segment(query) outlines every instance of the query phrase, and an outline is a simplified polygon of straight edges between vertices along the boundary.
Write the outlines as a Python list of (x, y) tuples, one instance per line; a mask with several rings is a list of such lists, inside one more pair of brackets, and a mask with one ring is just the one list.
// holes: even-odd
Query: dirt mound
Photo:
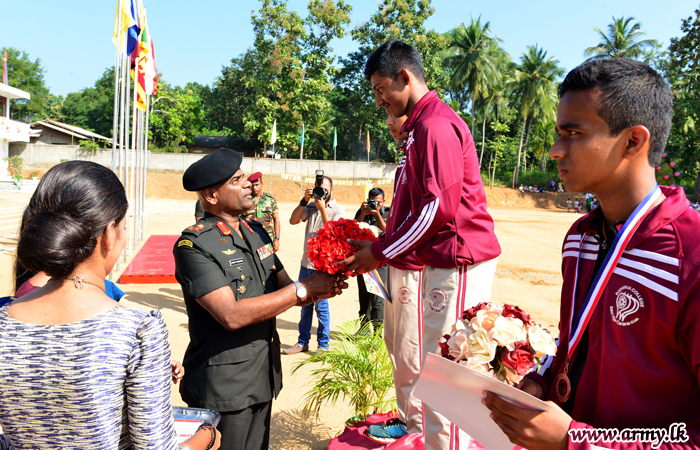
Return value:
[[(583, 200), (582, 196), (566, 193), (524, 193), (509, 188), (497, 187), (492, 188), (486, 187), (485, 190), (488, 206), (495, 208), (505, 208), (528, 209), (536, 208), (545, 209), (567, 209), (567, 199), (576, 200)], [(148, 172), (146, 197), (153, 198), (184, 199), (196, 200), (196, 195), (182, 189), (182, 173), (166, 173)], [(279, 203), (289, 202), (294, 203), (298, 202), (301, 196), (299, 182), (274, 177), (264, 176), (264, 190), (273, 194)], [(347, 186), (335, 185), (335, 197), (338, 202), (345, 205), (358, 205), (364, 200), (362, 186)], [(387, 197), (387, 204), (391, 204), (393, 189), (393, 185), (377, 185), (383, 189)]]

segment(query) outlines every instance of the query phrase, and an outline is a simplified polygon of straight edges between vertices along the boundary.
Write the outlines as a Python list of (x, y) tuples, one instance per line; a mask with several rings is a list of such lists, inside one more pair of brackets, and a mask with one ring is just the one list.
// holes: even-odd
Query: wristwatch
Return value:
[(296, 289), (296, 294), (299, 299), (303, 301), (306, 300), (307, 296), (307, 292), (306, 288), (303, 287), (299, 281), (294, 281), (294, 282)]
[(275, 235), (274, 240), (280, 240), (280, 236), (276, 236)]

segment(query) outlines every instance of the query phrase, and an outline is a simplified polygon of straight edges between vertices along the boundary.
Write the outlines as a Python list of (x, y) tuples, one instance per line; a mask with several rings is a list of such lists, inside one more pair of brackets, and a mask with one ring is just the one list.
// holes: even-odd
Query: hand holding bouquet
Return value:
[(329, 221), (318, 231), (316, 237), (309, 238), (307, 242), (307, 253), (309, 260), (313, 263), (316, 270), (330, 274), (343, 273), (349, 277), (356, 274), (343, 268), (336, 264), (357, 252), (358, 248), (348, 243), (347, 239), (372, 241), (376, 240), (379, 233), (378, 229), (362, 222), (341, 218), (337, 221)]
[(452, 333), (444, 335), (439, 341), (442, 356), (484, 374), (510, 385), (515, 385), (538, 364), (545, 355), (555, 355), (556, 345), (553, 338), (548, 331), (535, 322), (529, 315), (516, 306), (506, 305), (502, 307), (489, 303), (481, 303), (474, 307), (467, 309), (453, 327)]

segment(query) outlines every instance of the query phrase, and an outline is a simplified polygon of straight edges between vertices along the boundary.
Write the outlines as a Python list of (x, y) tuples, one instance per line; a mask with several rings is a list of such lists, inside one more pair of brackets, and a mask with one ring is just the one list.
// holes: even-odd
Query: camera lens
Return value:
[(314, 198), (321, 199), (325, 197), (327, 192), (325, 188), (318, 186), (313, 189), (312, 194)]

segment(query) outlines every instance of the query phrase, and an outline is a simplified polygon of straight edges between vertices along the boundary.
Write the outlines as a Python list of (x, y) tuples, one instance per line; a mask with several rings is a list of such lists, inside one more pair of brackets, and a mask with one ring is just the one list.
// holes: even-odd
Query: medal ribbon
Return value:
[(581, 258), (581, 252), (587, 233), (582, 233), (577, 262), (573, 289), (569, 328), (570, 332), (567, 357), (571, 358), (575, 350), (610, 279), (629, 241), (644, 219), (652, 210), (659, 198), (663, 195), (657, 184), (637, 207), (616, 236), (607, 255), (586, 296), (578, 315), (574, 319), (576, 293), (579, 271), (579, 265)]

